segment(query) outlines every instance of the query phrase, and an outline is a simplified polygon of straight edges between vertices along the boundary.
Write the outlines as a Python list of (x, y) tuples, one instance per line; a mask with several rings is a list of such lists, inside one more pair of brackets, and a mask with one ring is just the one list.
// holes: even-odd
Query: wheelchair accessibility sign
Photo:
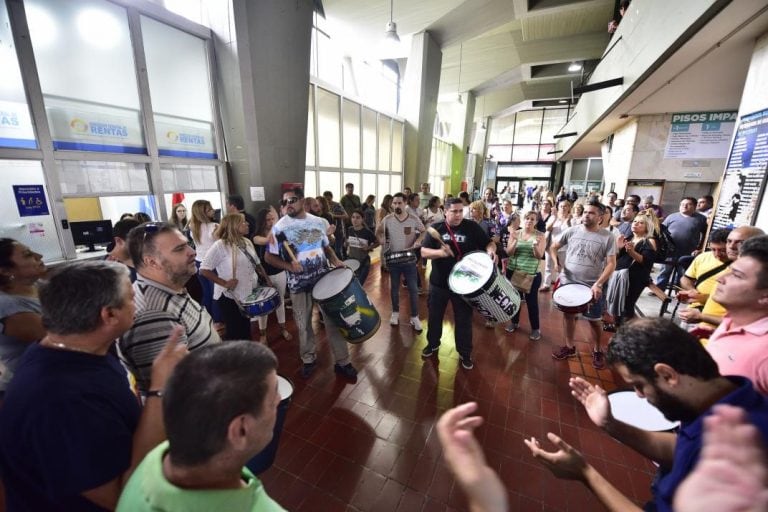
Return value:
[(46, 199), (43, 185), (13, 185), (14, 194), (20, 217), (37, 216), (49, 215), (49, 211)]

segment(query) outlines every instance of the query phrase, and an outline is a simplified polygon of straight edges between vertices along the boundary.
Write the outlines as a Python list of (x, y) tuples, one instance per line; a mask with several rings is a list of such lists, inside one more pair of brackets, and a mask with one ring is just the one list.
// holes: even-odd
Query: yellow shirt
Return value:
[[(723, 262), (716, 258), (711, 250), (698, 255), (693, 261), (686, 271), (684, 275), (694, 281), (699, 277), (716, 268), (723, 265)], [(716, 278), (729, 270), (726, 268), (720, 272), (707, 278), (704, 282), (697, 283), (696, 290), (700, 293), (709, 295), (711, 297), (716, 286)], [(700, 306), (700, 303), (691, 303), (692, 307)], [(718, 309), (723, 308), (717, 304)]]

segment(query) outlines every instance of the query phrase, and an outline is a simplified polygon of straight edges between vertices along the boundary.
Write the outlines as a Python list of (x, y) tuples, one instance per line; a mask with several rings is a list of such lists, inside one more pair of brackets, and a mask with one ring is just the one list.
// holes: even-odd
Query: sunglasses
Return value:
[(142, 245), (144, 245), (147, 239), (147, 235), (152, 233), (153, 237), (165, 223), (161, 222), (148, 222), (141, 225), (144, 229), (142, 240)]
[(289, 204), (293, 204), (297, 203), (300, 199), (300, 198), (295, 196), (290, 198), (281, 200), (280, 202), (281, 206), (285, 207)]

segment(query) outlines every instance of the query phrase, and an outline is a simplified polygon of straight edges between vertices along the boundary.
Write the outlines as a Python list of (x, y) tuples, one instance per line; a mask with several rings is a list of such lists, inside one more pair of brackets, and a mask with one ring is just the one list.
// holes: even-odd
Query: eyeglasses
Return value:
[(148, 233), (156, 234), (165, 223), (161, 222), (148, 222), (141, 225), (144, 229), (142, 240), (142, 247), (145, 243), (147, 238)]
[(291, 198), (281, 200), (280, 204), (284, 207), (288, 205), (289, 204), (294, 204), (300, 200), (300, 198), (295, 196), (293, 197), (289, 197)]

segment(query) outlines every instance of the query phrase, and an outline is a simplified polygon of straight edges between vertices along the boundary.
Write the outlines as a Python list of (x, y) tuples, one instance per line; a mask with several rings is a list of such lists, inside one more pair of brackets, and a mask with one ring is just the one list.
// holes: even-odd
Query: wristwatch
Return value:
[(162, 398), (164, 395), (164, 391), (161, 389), (157, 389), (153, 390), (148, 390), (145, 395), (147, 398), (151, 397), (155, 397)]

